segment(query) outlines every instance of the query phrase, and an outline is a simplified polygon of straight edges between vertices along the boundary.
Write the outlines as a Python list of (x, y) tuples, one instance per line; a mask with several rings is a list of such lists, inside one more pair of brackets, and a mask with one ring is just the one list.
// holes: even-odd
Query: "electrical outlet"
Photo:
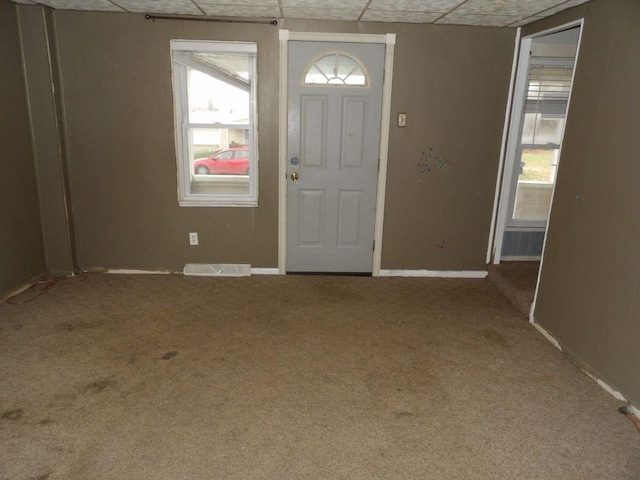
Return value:
[(198, 233), (196, 232), (190, 232), (189, 235), (189, 244), (192, 246), (196, 246), (199, 244), (198, 241)]
[(405, 113), (398, 113), (398, 117), (397, 126), (400, 127), (405, 127), (406, 125), (407, 114)]

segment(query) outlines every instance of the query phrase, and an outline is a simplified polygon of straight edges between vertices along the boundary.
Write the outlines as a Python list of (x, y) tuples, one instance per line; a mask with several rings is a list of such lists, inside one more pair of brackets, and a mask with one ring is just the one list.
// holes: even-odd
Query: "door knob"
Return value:
[(295, 182), (296, 181), (299, 179), (299, 174), (296, 172), (292, 172), (290, 176), (291, 180)]

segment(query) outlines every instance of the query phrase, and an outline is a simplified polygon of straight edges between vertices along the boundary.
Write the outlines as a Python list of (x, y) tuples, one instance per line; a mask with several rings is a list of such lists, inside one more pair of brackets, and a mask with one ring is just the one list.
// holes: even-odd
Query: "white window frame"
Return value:
[[(251, 42), (192, 41), (186, 40), (171, 40), (170, 44), (172, 59), (172, 71), (174, 106), (174, 113), (176, 144), (176, 155), (178, 179), (178, 197), (179, 205), (189, 207), (196, 206), (203, 207), (254, 207), (258, 205), (258, 160), (257, 103), (257, 43)], [(173, 61), (173, 51), (205, 52), (214, 53), (246, 53), (254, 57), (251, 64), (250, 121), (249, 137), (250, 149), (249, 180), (249, 194), (191, 193), (191, 175), (189, 157), (189, 128), (186, 67), (179, 65)]]

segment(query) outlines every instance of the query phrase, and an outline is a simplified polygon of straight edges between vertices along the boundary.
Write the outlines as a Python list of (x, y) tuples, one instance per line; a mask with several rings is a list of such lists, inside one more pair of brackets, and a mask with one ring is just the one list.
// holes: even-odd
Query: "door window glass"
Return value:
[(333, 51), (326, 52), (315, 58), (307, 67), (303, 75), (303, 85), (309, 85), (351, 86), (369, 87), (369, 77), (363, 64), (357, 58), (346, 52)]

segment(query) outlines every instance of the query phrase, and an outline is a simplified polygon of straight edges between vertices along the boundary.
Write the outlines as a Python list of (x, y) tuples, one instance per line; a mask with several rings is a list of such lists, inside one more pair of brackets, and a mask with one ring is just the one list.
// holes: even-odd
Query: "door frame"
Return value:
[[(521, 37), (521, 28), (517, 31), (511, 82), (503, 135), (502, 145), (494, 201), (494, 205), (486, 259), (487, 263), (499, 264), (502, 256), (501, 252), (504, 234), (506, 230), (509, 204), (513, 186), (512, 182), (515, 165), (514, 154), (520, 141), (519, 134), (521, 112), (523, 108), (529, 62), (529, 54), (532, 41), (536, 38), (556, 33), (574, 27), (580, 28), (576, 53), (574, 61), (574, 68), (566, 113), (568, 118), (571, 101), (571, 97), (584, 26), (584, 19), (582, 18), (555, 27), (537, 32)], [(555, 191), (555, 181), (551, 197), (550, 211), (544, 226), (545, 236), (541, 257), (541, 265), (544, 255), (547, 235)], [(565, 121), (562, 138), (566, 127)]]
[(279, 193), (278, 212), (278, 274), (286, 274), (287, 232), (287, 184), (286, 179), (288, 151), (288, 41), (361, 43), (385, 44), (384, 76), (380, 132), (379, 158), (374, 235), (374, 246), (372, 264), (372, 277), (380, 276), (385, 195), (391, 112), (391, 98), (394, 48), (396, 38), (396, 34), (360, 34), (309, 32), (291, 32), (287, 30), (279, 30), (280, 51), (279, 108), (279, 178), (278, 189)]

